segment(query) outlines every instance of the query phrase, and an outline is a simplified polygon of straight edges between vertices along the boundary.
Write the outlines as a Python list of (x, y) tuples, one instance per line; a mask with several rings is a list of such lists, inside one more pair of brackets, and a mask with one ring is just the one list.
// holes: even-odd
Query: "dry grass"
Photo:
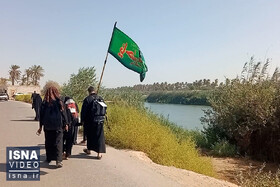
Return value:
[(278, 168), (277, 172), (273, 173), (270, 171), (268, 172), (264, 171), (265, 165), (264, 163), (263, 166), (261, 168), (257, 169), (254, 169), (250, 164), (249, 170), (245, 172), (240, 171), (236, 178), (237, 181), (240, 186), (245, 187), (280, 187), (280, 171)]
[(122, 106), (114, 104), (108, 106), (108, 114), (110, 129), (105, 128), (106, 138), (107, 143), (115, 147), (135, 150), (144, 152), (156, 163), (168, 166), (172, 166), (193, 171), (210, 176), (215, 176), (215, 175), (210, 158), (200, 156), (198, 152), (195, 148), (195, 144), (191, 139), (191, 138), (179, 141), (175, 134), (167, 127), (160, 124), (160, 120), (149, 115), (147, 115), (146, 111), (132, 106)]

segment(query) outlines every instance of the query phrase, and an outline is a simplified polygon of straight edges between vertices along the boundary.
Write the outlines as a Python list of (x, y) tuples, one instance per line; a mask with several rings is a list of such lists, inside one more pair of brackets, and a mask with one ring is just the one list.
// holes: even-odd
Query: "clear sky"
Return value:
[[(150, 84), (156, 82), (192, 82), (200, 79), (209, 78), (213, 81), (216, 77), (220, 81), (224, 81), (225, 77), (234, 78), (240, 73), (245, 62), (249, 60), (250, 56), (254, 55), (257, 61), (262, 61), (266, 58), (272, 58), (271, 70), (280, 65), (280, 0), (180, 0), (166, 1), (146, 0), (136, 1), (132, 0), (126, 1), (63, 0), (0, 0), (0, 77), (8, 77), (9, 67), (13, 64), (19, 65), (22, 71), (35, 64), (40, 65), (45, 69), (45, 76), (41, 81), (41, 86), (48, 80), (54, 80), (61, 84), (69, 80), (70, 74), (75, 73), (82, 67), (95, 66), (98, 78), (101, 72), (115, 20), (117, 23), (117, 27), (127, 34), (138, 44), (142, 51), (149, 69), (142, 84)], [(127, 69), (109, 54), (102, 84), (106, 87), (131, 86), (140, 83), (139, 74)]]

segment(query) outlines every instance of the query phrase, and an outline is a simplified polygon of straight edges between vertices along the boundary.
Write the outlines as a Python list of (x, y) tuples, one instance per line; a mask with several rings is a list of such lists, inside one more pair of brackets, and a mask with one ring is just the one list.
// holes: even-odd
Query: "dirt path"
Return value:
[(207, 187), (235, 187), (238, 186), (234, 184), (224, 180), (225, 179), (218, 180), (215, 178), (210, 177), (203, 175), (190, 171), (173, 167), (171, 167), (159, 165), (151, 161), (145, 154), (146, 153), (135, 151), (129, 151), (131, 150), (125, 152), (129, 153), (132, 157), (134, 157), (142, 161), (147, 167), (152, 168), (156, 173), (160, 173), (164, 176), (178, 182), (181, 186), (202, 187), (206, 186)]
[[(250, 164), (251, 165), (251, 169), (259, 169), (263, 166), (264, 162), (255, 161), (251, 159), (247, 158), (212, 158), (212, 161), (214, 168), (218, 175), (218, 178), (224, 180), (237, 184), (236, 179), (236, 178), (240, 172), (249, 172), (250, 168)], [(271, 171), (273, 173), (275, 173), (279, 167), (277, 164), (273, 163), (265, 163), (265, 167), (262, 171), (267, 172)]]

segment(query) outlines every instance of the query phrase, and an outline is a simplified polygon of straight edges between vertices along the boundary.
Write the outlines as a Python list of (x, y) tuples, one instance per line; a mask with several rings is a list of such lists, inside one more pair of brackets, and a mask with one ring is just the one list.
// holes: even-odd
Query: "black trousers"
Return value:
[(58, 161), (62, 161), (62, 157), (63, 141), (63, 131), (62, 129), (60, 130), (44, 130), (45, 134), (45, 142), (46, 156), (46, 160), (49, 161), (53, 160)]
[(86, 141), (87, 139), (87, 128), (88, 128), (86, 124), (84, 124), (83, 127), (83, 140)]
[(34, 108), (36, 116), (35, 115), (35, 120), (39, 121), (40, 119), (40, 108)]
[(74, 119), (72, 123), (72, 132), (73, 140), (73, 144), (77, 143), (77, 139), (78, 129), (78, 119)]
[(69, 128), (68, 131), (65, 131), (64, 129), (63, 136), (63, 153), (64, 151), (67, 155), (67, 156), (71, 155), (71, 154), (73, 143), (72, 128)]
[(78, 130), (78, 126), (74, 126), (72, 129), (73, 143), (73, 144), (77, 143), (77, 138)]

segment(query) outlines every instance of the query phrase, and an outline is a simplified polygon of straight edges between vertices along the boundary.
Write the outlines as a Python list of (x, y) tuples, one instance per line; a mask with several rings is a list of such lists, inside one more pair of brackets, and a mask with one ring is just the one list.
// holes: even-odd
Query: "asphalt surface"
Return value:
[[(124, 151), (120, 151), (108, 146), (107, 147), (107, 153), (103, 155), (102, 159), (100, 160), (95, 159), (96, 153), (93, 152), (92, 155), (85, 155), (82, 150), (86, 147), (79, 145), (73, 145), (72, 156), (67, 160), (63, 160), (63, 168), (56, 168), (54, 160), (49, 165), (43, 162), (45, 160), (44, 137), (43, 133), (39, 136), (35, 135), (39, 126), (38, 122), (33, 120), (35, 113), (30, 104), (14, 101), (2, 102), (0, 102), (0, 186), (24, 186), (33, 187), (31, 186), (41, 187), (45, 186), (52, 187), (61, 187), (65, 186), (69, 187), (88, 186), (86, 187), (97, 186), (182, 186), (174, 180), (166, 177), (143, 164), (141, 160), (134, 158), (129, 154)], [(40, 175), (40, 181), (6, 181), (6, 147), (18, 147), (28, 146), (40, 146), (40, 158), (41, 162)]]

